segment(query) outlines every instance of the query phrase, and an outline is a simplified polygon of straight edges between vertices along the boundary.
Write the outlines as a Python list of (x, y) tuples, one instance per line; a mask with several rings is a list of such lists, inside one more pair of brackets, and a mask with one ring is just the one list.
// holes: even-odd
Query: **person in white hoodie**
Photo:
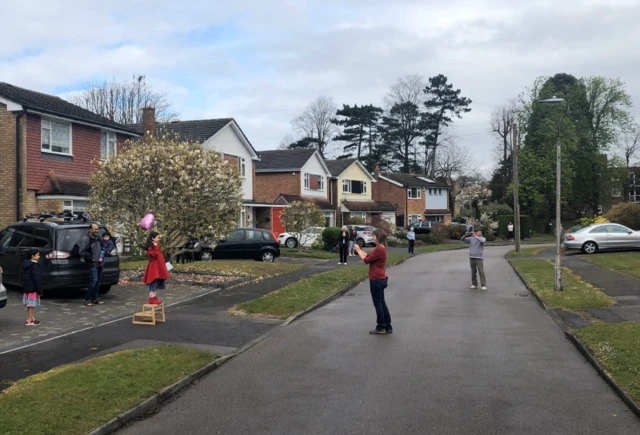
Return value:
[(478, 285), (477, 277), (477, 273), (479, 273), (481, 282), (482, 290), (487, 290), (483, 262), (483, 251), (486, 238), (482, 236), (482, 231), (476, 231), (474, 232), (468, 232), (462, 237), (462, 241), (470, 245), (469, 253), (472, 276), (472, 282), (471, 289), (476, 289)]

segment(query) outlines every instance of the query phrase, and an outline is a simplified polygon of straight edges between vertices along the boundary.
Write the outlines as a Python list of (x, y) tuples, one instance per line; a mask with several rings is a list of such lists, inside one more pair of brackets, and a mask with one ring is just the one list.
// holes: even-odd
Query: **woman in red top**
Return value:
[(373, 238), (376, 248), (368, 255), (363, 251), (357, 243), (354, 247), (357, 254), (361, 257), (365, 264), (369, 264), (369, 277), (371, 294), (377, 317), (377, 324), (375, 329), (369, 332), (370, 334), (377, 335), (392, 333), (393, 329), (391, 325), (391, 320), (389, 311), (384, 296), (384, 290), (388, 285), (388, 278), (386, 274), (386, 262), (387, 256), (386, 245), (386, 233), (380, 229), (376, 229), (373, 233)]
[(159, 305), (163, 303), (157, 297), (156, 290), (162, 290), (166, 288), (165, 281), (169, 278), (169, 274), (164, 257), (159, 244), (161, 237), (157, 232), (152, 231), (149, 236), (147, 243), (147, 250), (149, 262), (142, 280), (147, 286), (149, 293), (149, 304)]

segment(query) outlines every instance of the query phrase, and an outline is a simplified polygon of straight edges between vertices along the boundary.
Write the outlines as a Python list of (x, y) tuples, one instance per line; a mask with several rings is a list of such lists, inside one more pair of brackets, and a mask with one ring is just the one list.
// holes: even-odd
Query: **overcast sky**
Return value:
[[(51, 0), (24, 2), (2, 2), (3, 37), (0, 41), (0, 81), (60, 96), (79, 89), (90, 80), (108, 78), (128, 79), (138, 72), (146, 75), (148, 83), (168, 90), (181, 119), (234, 117), (258, 150), (275, 149), (284, 135), (291, 132), (290, 121), (319, 95), (331, 96), (337, 104), (380, 104), (390, 85), (403, 74), (419, 74), (428, 77), (442, 73), (473, 102), (472, 111), (456, 122), (453, 134), (488, 171), (494, 165), (492, 151), (494, 140), (487, 126), (492, 108), (524, 91), (539, 76), (564, 72), (578, 76), (601, 75), (623, 79), (636, 104), (640, 106), (640, 0), (565, 0), (559, 3), (546, 0), (433, 1), (429, 0), (278, 0), (192, 1), (156, 0)], [(633, 108), (634, 115), (640, 119), (640, 110)]]

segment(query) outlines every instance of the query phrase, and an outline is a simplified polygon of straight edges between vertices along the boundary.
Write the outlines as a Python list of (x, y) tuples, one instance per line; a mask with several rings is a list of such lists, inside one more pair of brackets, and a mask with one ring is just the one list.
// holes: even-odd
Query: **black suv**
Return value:
[(256, 228), (238, 228), (230, 233), (229, 237), (216, 243), (212, 252), (209, 246), (204, 246), (199, 256), (202, 259), (253, 259), (257, 261), (272, 262), (280, 255), (280, 250), (279, 243), (270, 231)]
[[(92, 223), (96, 223), (100, 230), (99, 235), (100, 239), (107, 230), (105, 226), (97, 222), (79, 219), (72, 219), (78, 216), (60, 215), (41, 215), (28, 217), (22, 222), (13, 224), (0, 232), (0, 266), (3, 270), (3, 280), (5, 284), (21, 286), (21, 264), (30, 248), (37, 248), (41, 253), (40, 262), (43, 278), (44, 292), (62, 289), (80, 289), (88, 287), (89, 281), (89, 272), (87, 266), (81, 259), (79, 253), (79, 244), (82, 237), (88, 233)], [(118, 284), (120, 271), (117, 250), (113, 250), (103, 261), (103, 272), (100, 291), (103, 294), (108, 292), (112, 286)], [(46, 222), (50, 217), (67, 219), (63, 222)], [(29, 219), (38, 219), (30, 222)]]

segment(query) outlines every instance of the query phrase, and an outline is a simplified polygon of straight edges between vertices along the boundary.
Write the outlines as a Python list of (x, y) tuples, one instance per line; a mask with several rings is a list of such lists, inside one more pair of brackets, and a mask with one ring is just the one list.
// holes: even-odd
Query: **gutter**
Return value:
[(21, 165), (22, 161), (21, 156), (21, 144), (22, 140), (21, 129), (21, 118), (27, 113), (27, 109), (24, 106), (23, 109), (16, 117), (16, 220), (17, 222), (21, 221), (23, 217), (21, 213), (22, 197), (22, 170)]

